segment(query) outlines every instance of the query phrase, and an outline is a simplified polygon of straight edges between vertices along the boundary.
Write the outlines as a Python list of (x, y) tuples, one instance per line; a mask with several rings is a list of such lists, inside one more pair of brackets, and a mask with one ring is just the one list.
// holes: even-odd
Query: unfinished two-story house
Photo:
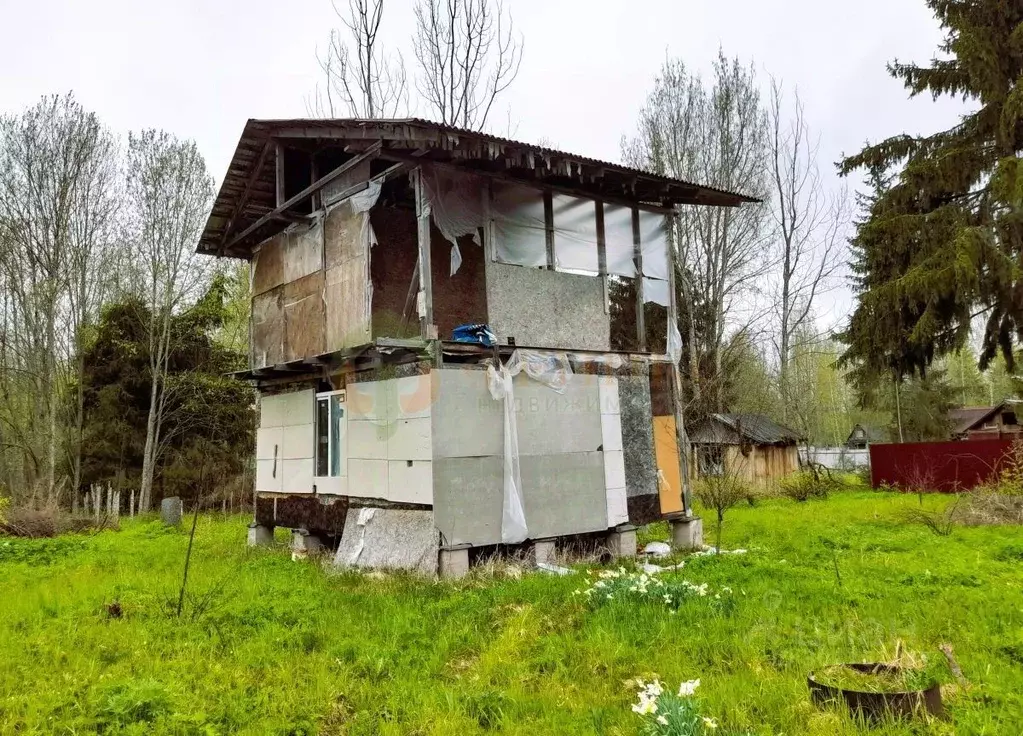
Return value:
[(558, 540), (606, 535), (619, 548), (635, 544), (634, 527), (668, 515), (690, 518), (681, 490), (672, 362), (680, 342), (667, 326), (676, 324), (670, 218), (678, 205), (735, 207), (748, 197), (553, 150), (420, 120), (249, 120), (243, 132), (198, 248), (202, 254), (247, 259), (251, 265), (251, 368), (240, 376), (255, 383), (260, 399), (255, 481), (256, 509), (250, 541), (266, 541), (276, 525), (297, 530), (296, 542), (311, 547), (330, 540), (340, 563), (458, 574), (483, 551), (532, 543), (538, 558), (548, 557)]

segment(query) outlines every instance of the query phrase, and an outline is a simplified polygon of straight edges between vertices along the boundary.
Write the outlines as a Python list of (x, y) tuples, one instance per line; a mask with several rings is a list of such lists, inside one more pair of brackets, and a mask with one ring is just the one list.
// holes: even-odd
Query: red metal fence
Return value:
[(874, 489), (884, 484), (914, 491), (921, 489), (948, 492), (970, 489), (994, 476), (1011, 453), (1013, 441), (1004, 439), (989, 440), (888, 444), (870, 445), (871, 479)]

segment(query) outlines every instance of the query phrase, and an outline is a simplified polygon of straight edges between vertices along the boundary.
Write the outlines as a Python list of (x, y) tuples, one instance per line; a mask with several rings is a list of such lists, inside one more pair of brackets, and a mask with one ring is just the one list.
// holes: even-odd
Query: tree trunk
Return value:
[(141, 476), (138, 509), (140, 513), (148, 512), (151, 508), (153, 479), (155, 474), (156, 437), (158, 404), (158, 378), (154, 371), (151, 386), (150, 405), (147, 419), (146, 438), (143, 455), (143, 466)]

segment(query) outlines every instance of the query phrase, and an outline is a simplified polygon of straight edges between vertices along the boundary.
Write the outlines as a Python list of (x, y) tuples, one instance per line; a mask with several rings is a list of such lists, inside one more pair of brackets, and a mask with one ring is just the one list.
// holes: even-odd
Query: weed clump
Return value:
[(87, 517), (73, 515), (54, 504), (39, 507), (28, 505), (0, 508), (0, 534), (19, 537), (34, 538), (56, 537), (62, 534), (82, 532), (94, 527), (94, 521)]
[(803, 502), (813, 499), (825, 499), (832, 493), (842, 489), (842, 482), (827, 472), (822, 472), (814, 470), (803, 470), (792, 474), (780, 481), (779, 486), (782, 495), (798, 502)]
[(969, 496), (968, 502), (957, 517), (962, 524), (973, 525), (1023, 524), (1023, 442), (1014, 442), (1002, 465), (1000, 472), (994, 479), (975, 488)]

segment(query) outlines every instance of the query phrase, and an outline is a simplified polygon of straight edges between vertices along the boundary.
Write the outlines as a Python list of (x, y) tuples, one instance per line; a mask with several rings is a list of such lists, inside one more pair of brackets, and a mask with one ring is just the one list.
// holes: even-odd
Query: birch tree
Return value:
[(500, 0), (417, 0), (414, 9), (416, 24), (413, 46), (419, 69), (415, 83), (422, 100), (438, 122), (475, 130), (485, 130), (495, 100), (511, 85), (517, 75), (522, 60), (523, 38), (515, 33), (510, 13), (506, 14)]
[(332, 3), (341, 26), (332, 30), (324, 55), (316, 54), (323, 76), (322, 83), (316, 87), (312, 100), (307, 102), (310, 113), (319, 117), (339, 117), (344, 115), (365, 119), (395, 117), (406, 112), (408, 107), (408, 87), (404, 61), (399, 51), (392, 59), (377, 40), (383, 17), (384, 0), (349, 0), (347, 12)]
[(173, 315), (197, 299), (206, 289), (212, 272), (210, 264), (195, 253), (196, 244), (206, 221), (213, 197), (213, 183), (200, 153), (193, 141), (181, 141), (164, 132), (148, 131), (129, 135), (126, 180), (129, 237), (136, 255), (139, 294), (149, 311), (147, 330), (151, 387), (144, 448), (139, 507), (143, 512), (151, 507), (153, 483), (164, 409), (167, 404), (166, 380), (171, 349)]
[(34, 496), (40, 490), (48, 500), (57, 500), (65, 470), (69, 468), (72, 488), (76, 490), (80, 474), (82, 412), (80, 386), (68, 395), (79, 382), (82, 333), (97, 311), (101, 297), (105, 254), (111, 245), (117, 201), (116, 141), (93, 114), (84, 110), (71, 95), (46, 97), (20, 115), (0, 119), (0, 310), (0, 454), (13, 449), (21, 458), (19, 474), (6, 482), (20, 484)]
[(791, 111), (787, 111), (785, 97), (781, 84), (772, 79), (769, 115), (769, 147), (772, 194), (771, 210), (776, 228), (777, 260), (775, 307), (778, 332), (774, 340), (778, 361), (783, 420), (787, 419), (792, 403), (790, 374), (793, 350), (801, 346), (795, 345), (798, 335), (817, 335), (811, 324), (814, 309), (820, 297), (835, 287), (838, 273), (843, 264), (844, 230), (850, 221), (845, 190), (831, 197), (827, 194), (817, 165), (818, 141), (811, 136), (802, 103), (796, 92)]
[[(623, 141), (623, 158), (631, 165), (665, 175), (758, 197), (768, 190), (767, 147), (767, 115), (761, 100), (754, 70), (719, 53), (709, 83), (688, 69), (680, 59), (666, 61), (640, 114), (637, 136)], [(711, 411), (724, 411), (722, 385), (723, 348), (729, 325), (739, 324), (757, 283), (771, 266), (767, 252), (769, 213), (763, 204), (749, 204), (736, 208), (685, 206), (679, 208), (674, 239), (679, 267), (676, 277), (680, 298), (681, 333), (687, 345), (687, 373), (693, 403)]]

